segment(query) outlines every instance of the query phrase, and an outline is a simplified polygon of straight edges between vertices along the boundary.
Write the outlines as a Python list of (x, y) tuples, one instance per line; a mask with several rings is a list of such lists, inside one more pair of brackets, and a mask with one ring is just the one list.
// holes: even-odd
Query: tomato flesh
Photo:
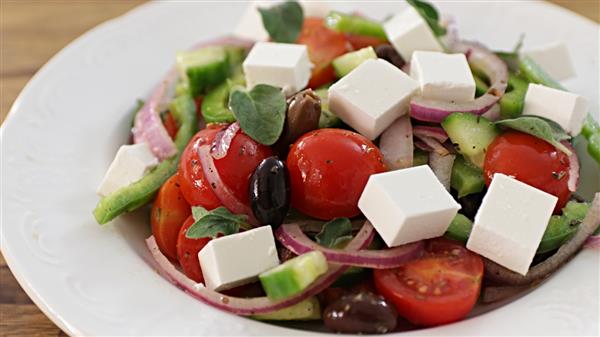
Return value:
[(545, 141), (531, 135), (515, 131), (511, 131), (498, 136), (488, 147), (484, 163), (484, 176), (488, 187), (495, 173), (502, 173), (514, 177), (518, 180), (553, 195), (559, 198), (555, 208), (555, 212), (560, 212), (570, 198), (571, 193), (568, 188), (569, 172), (569, 157), (564, 153)]
[(204, 281), (198, 257), (198, 253), (212, 238), (201, 238), (195, 239), (187, 238), (186, 235), (187, 231), (195, 222), (192, 216), (189, 216), (183, 224), (178, 234), (177, 245), (177, 259), (180, 264), (185, 275), (197, 282), (202, 282)]
[(287, 159), (292, 195), (291, 205), (304, 213), (313, 217), (326, 220), (338, 217), (353, 217), (360, 213), (357, 203), (370, 175), (382, 172), (386, 170), (380, 150), (369, 140), (361, 135), (350, 131), (338, 129), (321, 129), (307, 133), (293, 144)]
[(178, 174), (175, 174), (164, 183), (159, 190), (152, 206), (150, 219), (152, 231), (158, 246), (162, 253), (173, 260), (177, 260), (177, 252), (176, 245), (180, 229), (184, 221), (188, 218), (191, 213), (190, 205), (186, 201), (180, 191), (179, 178)]
[(399, 268), (374, 270), (374, 279), (376, 288), (385, 298), (394, 303), (400, 315), (414, 324), (428, 326), (444, 324), (462, 319), (473, 307), (479, 295), (483, 273), (483, 261), (479, 256), (469, 251), (459, 243), (445, 239), (434, 239), (427, 241), (425, 254), (420, 258), (407, 263)]
[(163, 123), (166, 130), (171, 139), (175, 139), (175, 137), (178, 131), (179, 127), (177, 122), (173, 116), (171, 112), (168, 112), (165, 117)]

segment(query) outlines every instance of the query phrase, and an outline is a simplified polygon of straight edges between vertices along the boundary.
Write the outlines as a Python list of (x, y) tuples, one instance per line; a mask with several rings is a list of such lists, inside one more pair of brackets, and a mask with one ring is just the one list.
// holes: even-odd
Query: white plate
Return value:
[[(148, 213), (142, 212), (125, 216), (106, 226), (97, 226), (90, 212), (98, 201), (94, 191), (118, 146), (128, 140), (129, 112), (135, 99), (146, 95), (173, 62), (175, 51), (187, 48), (197, 41), (230, 31), (245, 4), (208, 2), (163, 2), (148, 4), (94, 29), (69, 45), (40, 70), (19, 96), (2, 128), (2, 252), (19, 282), (36, 303), (57, 325), (70, 334), (83, 335), (292, 335), (301, 332), (237, 317), (203, 305), (162, 279), (147, 263), (148, 256), (142, 240), (148, 233)], [(551, 279), (534, 292), (492, 312), (451, 325), (414, 332), (410, 334), (477, 335), (534, 335), (598, 335), (598, 291), (599, 253), (586, 249)], [(598, 112), (598, 25), (556, 7), (541, 2), (507, 3), (455, 2), (438, 4), (442, 11), (455, 16), (462, 36), (482, 41), (493, 48), (511, 49), (521, 32), (526, 32), (526, 44), (533, 45), (560, 39), (567, 41), (573, 56), (578, 77), (567, 86), (592, 100), (592, 111)], [(401, 8), (403, 3), (338, 4), (345, 10), (357, 9), (379, 19)], [(586, 163), (587, 175), (581, 182), (589, 190), (598, 190), (598, 169)]]

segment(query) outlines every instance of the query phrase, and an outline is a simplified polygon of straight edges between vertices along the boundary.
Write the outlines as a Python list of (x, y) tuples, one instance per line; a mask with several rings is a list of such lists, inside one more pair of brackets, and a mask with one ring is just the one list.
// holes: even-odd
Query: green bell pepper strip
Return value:
[(528, 82), (516, 75), (510, 74), (508, 80), (508, 86), (509, 90), (504, 94), (500, 100), (501, 116), (503, 119), (518, 118), (522, 113), (525, 96), (528, 86)]
[(384, 40), (388, 39), (381, 23), (358, 16), (350, 15), (334, 11), (331, 11), (324, 20), (326, 26), (331, 29), (340, 32), (351, 34), (375, 37)]
[(477, 97), (481, 96), (485, 94), (489, 88), (488, 84), (485, 81), (479, 77), (475, 75), (473, 75), (476, 87), (476, 92), (475, 96)]
[(154, 196), (156, 192), (166, 180), (176, 173), (180, 156), (183, 150), (196, 131), (197, 127), (196, 106), (191, 94), (187, 93), (176, 98), (171, 102), (171, 112), (180, 125), (174, 141), (178, 151), (176, 155), (162, 162), (140, 180), (122, 188), (101, 199), (93, 212), (96, 221), (100, 224), (105, 224), (123, 213), (132, 211), (148, 203)]

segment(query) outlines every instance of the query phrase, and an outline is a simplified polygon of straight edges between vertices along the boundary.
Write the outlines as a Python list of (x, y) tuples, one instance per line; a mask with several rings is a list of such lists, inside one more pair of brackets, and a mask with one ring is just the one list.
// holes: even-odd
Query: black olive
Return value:
[(405, 62), (395, 49), (395, 48), (388, 44), (383, 44), (376, 47), (375, 50), (377, 57), (385, 60), (396, 66), (396, 67), (400, 69), (404, 66)]
[(462, 208), (461, 209), (461, 213), (468, 217), (468, 218), (473, 219), (479, 208), (485, 194), (485, 191), (477, 193), (471, 194), (457, 199)]
[(265, 159), (260, 163), (251, 177), (249, 189), (249, 197), (252, 210), (255, 217), (261, 225), (268, 225), (276, 227), (282, 224), (290, 206), (290, 193), (288, 172), (284, 163), (276, 157), (270, 157)]
[(397, 313), (394, 307), (387, 303), (383, 297), (366, 291), (344, 296), (327, 306), (323, 313), (323, 320), (326, 327), (336, 332), (351, 333), (385, 333), (395, 329), (397, 322)]
[(306, 89), (295, 94), (287, 100), (287, 108), (285, 125), (281, 135), (277, 143), (273, 146), (276, 151), (282, 158), (287, 155), (290, 145), (294, 143), (299, 137), (310, 131), (317, 129), (321, 113), (321, 102), (319, 97), (310, 89)]

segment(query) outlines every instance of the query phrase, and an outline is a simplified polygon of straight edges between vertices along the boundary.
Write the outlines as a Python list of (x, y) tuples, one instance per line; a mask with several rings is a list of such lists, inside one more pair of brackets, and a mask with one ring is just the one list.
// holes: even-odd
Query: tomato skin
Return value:
[(171, 139), (174, 139), (178, 131), (179, 127), (176, 121), (171, 112), (168, 112), (165, 117), (163, 121), (164, 126), (167, 132)]
[(158, 246), (162, 253), (173, 260), (177, 260), (177, 250), (176, 246), (180, 229), (184, 221), (190, 216), (191, 212), (190, 206), (184, 199), (179, 187), (179, 177), (176, 173), (164, 183), (159, 190), (152, 206), (150, 219), (152, 231)]
[(375, 37), (369, 36), (346, 34), (346, 38), (348, 42), (354, 50), (362, 49), (370, 46), (374, 48), (380, 45), (384, 44), (388, 44), (390, 43), (386, 40)]
[(374, 279), (376, 288), (386, 299), (395, 304), (399, 314), (411, 322), (418, 325), (431, 326), (453, 322), (465, 317), (475, 304), (479, 294), (483, 272), (483, 261), (479, 256), (469, 251), (463, 246), (457, 242), (441, 238), (426, 241), (426, 253), (420, 258), (407, 263), (402, 267), (391, 269), (380, 269), (374, 270)]
[(314, 66), (308, 87), (312, 88), (316, 88), (331, 82), (335, 79), (335, 74), (331, 63), (334, 58), (344, 54), (350, 50), (349, 46), (343, 33), (336, 32), (328, 28), (324, 24), (324, 18), (309, 17), (304, 20), (302, 29), (297, 42), (307, 46), (310, 59)]
[(287, 159), (292, 195), (291, 205), (304, 213), (313, 217), (326, 220), (338, 217), (353, 217), (360, 213), (357, 203), (370, 175), (386, 171), (380, 150), (369, 140), (361, 135), (350, 131), (338, 129), (318, 129), (310, 132), (301, 137), (293, 144)]
[(190, 215), (183, 224), (178, 234), (177, 245), (177, 259), (179, 262), (185, 275), (197, 282), (202, 282), (204, 281), (198, 258), (198, 253), (212, 238), (206, 238), (192, 239), (185, 236), (187, 231), (195, 222), (192, 216)]
[(570, 198), (571, 193), (568, 188), (569, 172), (569, 157), (561, 151), (545, 141), (531, 135), (515, 131), (509, 131), (497, 137), (488, 147), (484, 163), (484, 177), (488, 187), (495, 173), (502, 173), (514, 177), (518, 180), (555, 196), (559, 198), (554, 211), (559, 213)]

